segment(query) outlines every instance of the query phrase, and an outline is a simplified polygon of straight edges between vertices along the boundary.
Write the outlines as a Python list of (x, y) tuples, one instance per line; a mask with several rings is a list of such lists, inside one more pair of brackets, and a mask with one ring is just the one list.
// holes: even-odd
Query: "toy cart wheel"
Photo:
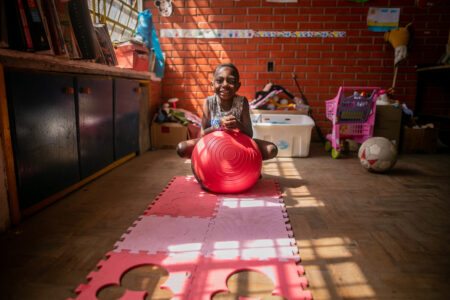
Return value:
[(332, 146), (330, 142), (331, 141), (326, 141), (325, 144), (325, 150), (326, 152), (330, 152), (332, 148)]
[(331, 151), (331, 157), (334, 159), (338, 159), (340, 157), (341, 153), (340, 151), (333, 148)]

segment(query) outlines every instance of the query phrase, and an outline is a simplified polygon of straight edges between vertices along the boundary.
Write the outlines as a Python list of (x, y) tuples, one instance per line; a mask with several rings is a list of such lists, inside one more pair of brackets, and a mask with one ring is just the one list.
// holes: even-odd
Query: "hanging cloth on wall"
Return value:
[(165, 61), (164, 57), (159, 41), (156, 30), (153, 25), (151, 12), (147, 9), (139, 13), (138, 18), (138, 25), (136, 31), (136, 36), (141, 39), (146, 45), (149, 49), (153, 49), (155, 54), (155, 73), (157, 77), (162, 78), (164, 74), (164, 67)]

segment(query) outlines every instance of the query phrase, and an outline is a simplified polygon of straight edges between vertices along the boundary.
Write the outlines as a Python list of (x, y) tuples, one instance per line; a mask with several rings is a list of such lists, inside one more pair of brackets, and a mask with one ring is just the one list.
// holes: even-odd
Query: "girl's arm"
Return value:
[(201, 136), (203, 136), (212, 132), (215, 131), (215, 128), (211, 127), (210, 114), (208, 102), (208, 99), (205, 99), (203, 105), (202, 111), (203, 111), (201, 127)]
[(243, 104), (243, 108), (241, 116), (241, 122), (238, 122), (237, 126), (241, 132), (252, 138), (253, 136), (252, 122), (251, 121), (249, 105), (248, 100), (244, 97)]

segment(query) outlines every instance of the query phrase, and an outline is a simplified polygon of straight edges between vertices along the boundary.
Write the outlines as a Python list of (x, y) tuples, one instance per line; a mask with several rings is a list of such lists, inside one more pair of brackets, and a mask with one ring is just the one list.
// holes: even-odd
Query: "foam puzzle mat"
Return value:
[[(168, 271), (168, 279), (158, 288), (170, 290), (174, 300), (210, 300), (216, 293), (227, 291), (227, 278), (240, 271), (255, 271), (263, 274), (272, 280), (274, 287), (272, 294), (289, 300), (312, 299), (312, 295), (307, 289), (308, 284), (301, 266), (299, 254), (278, 184), (274, 180), (262, 179), (251, 189), (245, 193), (230, 195), (213, 194), (203, 191), (193, 176), (179, 176), (174, 178), (133, 224), (98, 265), (98, 269), (88, 274), (86, 283), (80, 284), (76, 289), (77, 299), (96, 299), (97, 294), (103, 287), (120, 286), (122, 277), (127, 271), (140, 266), (157, 266)], [(120, 299), (125, 300), (145, 299), (147, 292), (126, 289)], [(240, 297), (239, 299), (260, 299)]]

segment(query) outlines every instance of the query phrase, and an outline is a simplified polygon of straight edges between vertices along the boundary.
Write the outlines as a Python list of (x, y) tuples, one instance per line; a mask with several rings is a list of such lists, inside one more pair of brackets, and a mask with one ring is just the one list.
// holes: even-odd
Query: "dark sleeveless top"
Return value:
[(227, 111), (223, 111), (220, 106), (220, 99), (217, 95), (207, 96), (206, 102), (207, 100), (208, 107), (210, 114), (210, 119), (211, 127), (220, 128), (220, 119), (225, 116), (230, 115), (234, 115), (238, 121), (242, 121), (241, 118), (243, 107), (243, 101), (245, 101), (245, 97), (236, 95), (233, 99), (232, 107)]

